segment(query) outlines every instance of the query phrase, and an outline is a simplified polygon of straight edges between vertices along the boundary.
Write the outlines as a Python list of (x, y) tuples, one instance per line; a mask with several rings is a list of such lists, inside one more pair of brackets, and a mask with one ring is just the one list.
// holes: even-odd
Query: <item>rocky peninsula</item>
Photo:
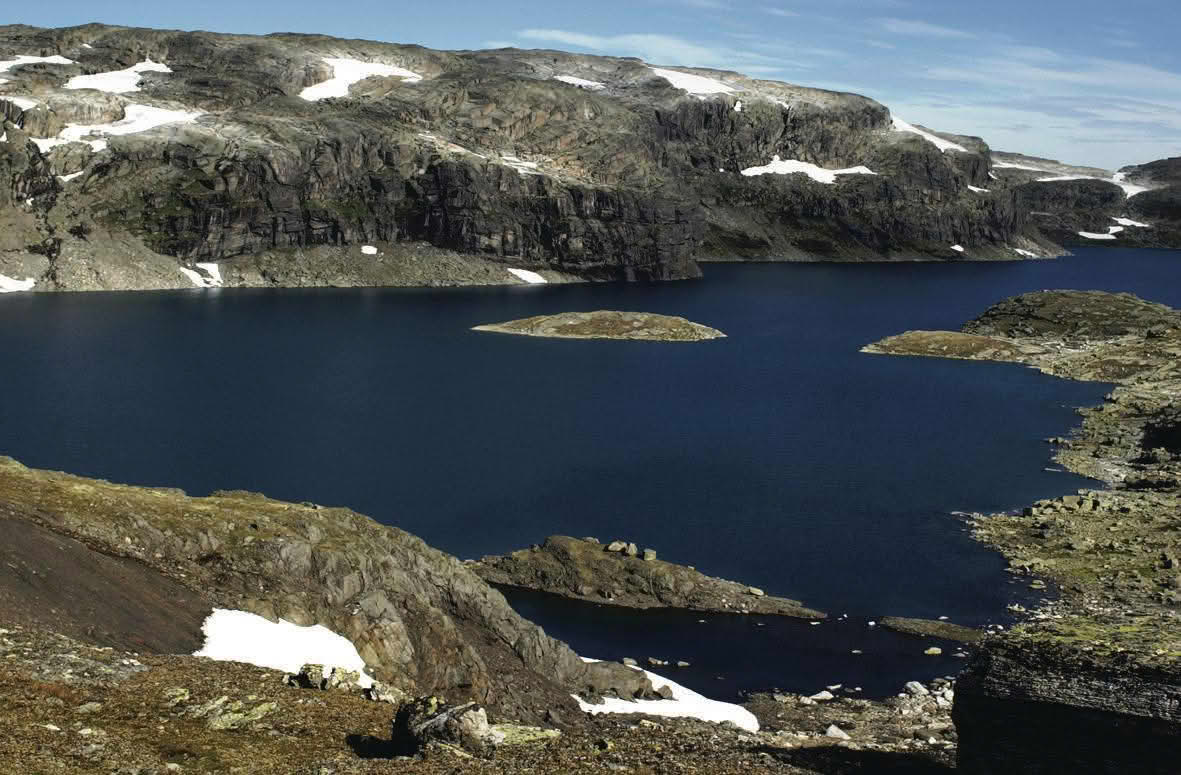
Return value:
[(708, 576), (691, 567), (659, 559), (654, 549), (638, 547), (635, 543), (619, 540), (604, 544), (595, 539), (552, 535), (539, 545), (502, 556), (489, 556), (469, 564), (470, 569), (489, 583), (532, 589), (575, 599), (633, 608), (674, 608), (711, 612), (783, 615), (811, 619), (825, 618), (826, 614), (806, 607), (799, 601), (768, 595), (761, 589), (733, 581)]
[(1070, 291), (1030, 293), (999, 303), (958, 331), (912, 331), (869, 345), (866, 352), (1017, 362), (1059, 377), (1115, 383), (1104, 405), (1081, 409), (1082, 425), (1067, 439), (1054, 439), (1057, 461), (1069, 470), (1097, 479), (1109, 485), (1033, 504), (1020, 513), (972, 517), (974, 535), (1006, 554), (1012, 573), (1029, 576), (1035, 589), (1052, 580), (1061, 595), (1028, 613), (1025, 621), (1004, 635), (988, 639), (958, 683), (954, 717), (960, 731), (959, 768), (970, 773), (1002, 772), (1015, 761), (1038, 762), (1026, 771), (1044, 773), (1094, 771), (1095, 762), (1105, 762), (1103, 771), (1170, 772), (1181, 753), (1181, 614), (1181, 407), (1181, 312), (1125, 294)]
[(700, 341), (726, 337), (723, 333), (713, 328), (689, 321), (682, 317), (638, 312), (600, 310), (591, 312), (574, 312), (537, 316), (500, 323), (475, 326), (473, 330), (551, 338), (639, 340), (681, 342)]

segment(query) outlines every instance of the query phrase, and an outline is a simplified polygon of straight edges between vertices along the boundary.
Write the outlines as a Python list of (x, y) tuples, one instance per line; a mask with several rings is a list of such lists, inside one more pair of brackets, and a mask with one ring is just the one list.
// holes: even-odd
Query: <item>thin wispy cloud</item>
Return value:
[(762, 10), (766, 13), (775, 16), (783, 18), (798, 17), (800, 14), (794, 11), (777, 7), (764, 7)]
[(747, 48), (738, 50), (723, 46), (708, 46), (670, 35), (653, 33), (631, 33), (612, 35), (595, 35), (560, 29), (523, 29), (516, 34), (522, 39), (617, 56), (637, 56), (651, 63), (732, 70), (757, 76), (781, 74), (786, 70), (813, 67), (815, 63), (756, 51), (757, 42), (747, 43)]
[(914, 20), (889, 17), (876, 20), (878, 24), (885, 31), (898, 35), (944, 39), (972, 39), (978, 37), (973, 33), (952, 27), (942, 26), (919, 20)]

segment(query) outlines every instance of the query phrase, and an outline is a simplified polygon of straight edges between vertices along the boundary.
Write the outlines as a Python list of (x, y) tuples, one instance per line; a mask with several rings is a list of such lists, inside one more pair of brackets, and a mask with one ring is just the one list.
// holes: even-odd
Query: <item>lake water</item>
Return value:
[[(179, 486), (193, 494), (248, 488), (279, 498), (350, 506), (464, 558), (510, 551), (557, 533), (634, 541), (669, 559), (764, 588), (849, 619), (820, 624), (749, 617), (627, 612), (522, 593), (510, 596), (517, 608), (588, 656), (687, 659), (694, 665), (676, 678), (715, 697), (771, 686), (810, 691), (841, 680), (877, 694), (895, 691), (902, 681), (951, 672), (961, 660), (922, 656), (926, 643), (867, 627), (866, 620), (887, 614), (949, 618), (969, 625), (1006, 621), (1005, 605), (1030, 593), (1009, 579), (1002, 558), (972, 541), (951, 511), (998, 511), (1088, 486), (1084, 479), (1052, 470), (1046, 437), (1065, 434), (1077, 421), (1072, 407), (1099, 402), (1107, 386), (1059, 381), (1013, 365), (865, 355), (861, 345), (911, 328), (954, 328), (1003, 297), (1044, 287), (1126, 291), (1181, 306), (1181, 253), (1096, 248), (1062, 260), (997, 264), (707, 265), (705, 282), (435, 290), (313, 290), (14, 295), (0, 297), (0, 451), (28, 464), (137, 484)], [(724, 330), (729, 338), (695, 344), (550, 340), (472, 332), (473, 325), (539, 314), (600, 307), (676, 314)]]

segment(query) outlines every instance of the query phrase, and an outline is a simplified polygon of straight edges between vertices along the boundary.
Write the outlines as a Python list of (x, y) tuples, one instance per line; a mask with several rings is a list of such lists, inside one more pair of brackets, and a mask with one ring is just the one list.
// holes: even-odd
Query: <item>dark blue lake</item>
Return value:
[[(1046, 437), (1065, 434), (1077, 421), (1072, 407), (1101, 401), (1107, 386), (1064, 382), (1012, 365), (871, 356), (858, 348), (883, 336), (914, 328), (954, 328), (1007, 295), (1044, 288), (1105, 289), (1181, 306), (1181, 253), (1094, 248), (1057, 261), (988, 264), (708, 265), (705, 281), (649, 286), (608, 285), (429, 290), (315, 290), (13, 295), (0, 298), (0, 451), (28, 464), (139, 484), (179, 486), (196, 495), (219, 489), (254, 489), (278, 498), (350, 506), (464, 558), (509, 551), (559, 533), (634, 540), (668, 559), (765, 588), (849, 619), (822, 623), (621, 611), (513, 594), (517, 608), (588, 656), (687, 659), (695, 665), (677, 679), (718, 698), (769, 686), (809, 691), (840, 680), (878, 694), (896, 691), (902, 681), (951, 672), (961, 660), (924, 657), (922, 642), (869, 629), (864, 620), (887, 614), (938, 617), (969, 624), (1005, 621), (1005, 605), (1029, 593), (1011, 582), (1000, 557), (973, 542), (950, 511), (1001, 511), (1088, 485), (1084, 479), (1053, 471)], [(631, 309), (680, 315), (724, 330), (729, 338), (696, 344), (548, 340), (471, 332), (472, 325), (546, 313), (597, 308)]]

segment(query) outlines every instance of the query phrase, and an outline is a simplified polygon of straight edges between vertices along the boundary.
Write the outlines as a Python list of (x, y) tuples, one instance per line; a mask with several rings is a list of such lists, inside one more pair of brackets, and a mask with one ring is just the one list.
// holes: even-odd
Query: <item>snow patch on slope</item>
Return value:
[[(576, 695), (572, 695), (582, 710), (593, 714), (610, 713), (636, 713), (667, 717), (688, 717), (718, 723), (729, 721), (751, 733), (759, 731), (759, 722), (754, 715), (739, 705), (709, 699), (668, 679), (637, 667), (633, 668), (645, 673), (655, 688), (667, 686), (674, 697), (669, 700), (647, 700), (631, 701), (613, 698), (603, 698), (603, 704), (587, 703)], [(594, 662), (599, 661), (583, 657), (584, 662)]]
[(968, 153), (968, 150), (962, 146), (939, 137), (931, 133), (918, 128), (911, 124), (897, 117), (892, 117), (892, 127), (894, 131), (910, 133), (916, 134), (935, 145), (939, 150), (945, 152), (950, 150)]
[(1135, 221), (1125, 217), (1114, 217), (1111, 219), (1121, 226), (1128, 227), (1150, 228), (1150, 224)]
[(35, 285), (35, 280), (31, 278), (27, 278), (24, 280), (19, 280), (0, 274), (0, 293), (28, 291), (32, 290)]
[(666, 69), (652, 67), (652, 72), (668, 81), (676, 88), (684, 90), (695, 96), (700, 96), (723, 93), (733, 93), (737, 90), (719, 81), (699, 75)]
[(515, 277), (529, 284), (547, 284), (548, 281), (538, 273), (524, 269), (508, 268), (507, 271)]
[(1089, 239), (1098, 240), (1112, 240), (1116, 239), (1116, 235), (1124, 230), (1124, 226), (1113, 226), (1108, 228), (1108, 232), (1104, 234), (1082, 231), (1078, 232), (1079, 236)]
[(834, 184), (837, 175), (852, 174), (859, 174), (876, 175), (873, 171), (864, 166), (859, 166), (847, 169), (829, 170), (810, 163), (796, 160), (783, 160), (776, 154), (768, 165), (752, 167), (741, 170), (741, 174), (745, 176), (755, 176), (767, 174), (785, 174), (802, 173), (807, 175), (815, 181), (826, 184)]
[(333, 68), (334, 76), (328, 80), (306, 88), (301, 91), (299, 96), (308, 101), (315, 101), (335, 97), (347, 97), (351, 86), (371, 76), (400, 77), (407, 83), (416, 83), (423, 80), (422, 76), (409, 70), (391, 65), (346, 58), (325, 58), (322, 60)]
[(127, 69), (72, 77), (65, 85), (65, 89), (91, 89), (116, 94), (140, 91), (138, 84), (143, 72), (155, 72), (172, 73), (171, 69), (166, 65), (154, 62), (149, 58)]
[(215, 608), (202, 626), (206, 644), (193, 655), (220, 661), (243, 662), (261, 667), (295, 673), (305, 664), (317, 664), (359, 672), (359, 686), (370, 687), (374, 679), (365, 673), (365, 664), (351, 641), (321, 625), (303, 627), (281, 619), (277, 623), (248, 612)]
[(195, 287), (202, 288), (213, 288), (222, 287), (223, 281), (218, 264), (210, 262), (203, 262), (195, 264), (203, 273), (184, 267), (178, 267), (179, 271), (183, 274), (192, 282)]
[(113, 136), (133, 134), (147, 131), (167, 124), (192, 122), (201, 116), (202, 112), (191, 112), (179, 110), (173, 110), (138, 104), (130, 104), (124, 107), (124, 117), (112, 123), (91, 125), (68, 125), (54, 138), (31, 138), (43, 153), (56, 146), (71, 142), (87, 142), (96, 152), (107, 148), (107, 141), (100, 139), (84, 139), (93, 136)]
[(552, 78), (558, 81), (585, 89), (595, 91), (606, 88), (606, 84), (599, 82), (580, 78), (568, 75), (557, 75)]

